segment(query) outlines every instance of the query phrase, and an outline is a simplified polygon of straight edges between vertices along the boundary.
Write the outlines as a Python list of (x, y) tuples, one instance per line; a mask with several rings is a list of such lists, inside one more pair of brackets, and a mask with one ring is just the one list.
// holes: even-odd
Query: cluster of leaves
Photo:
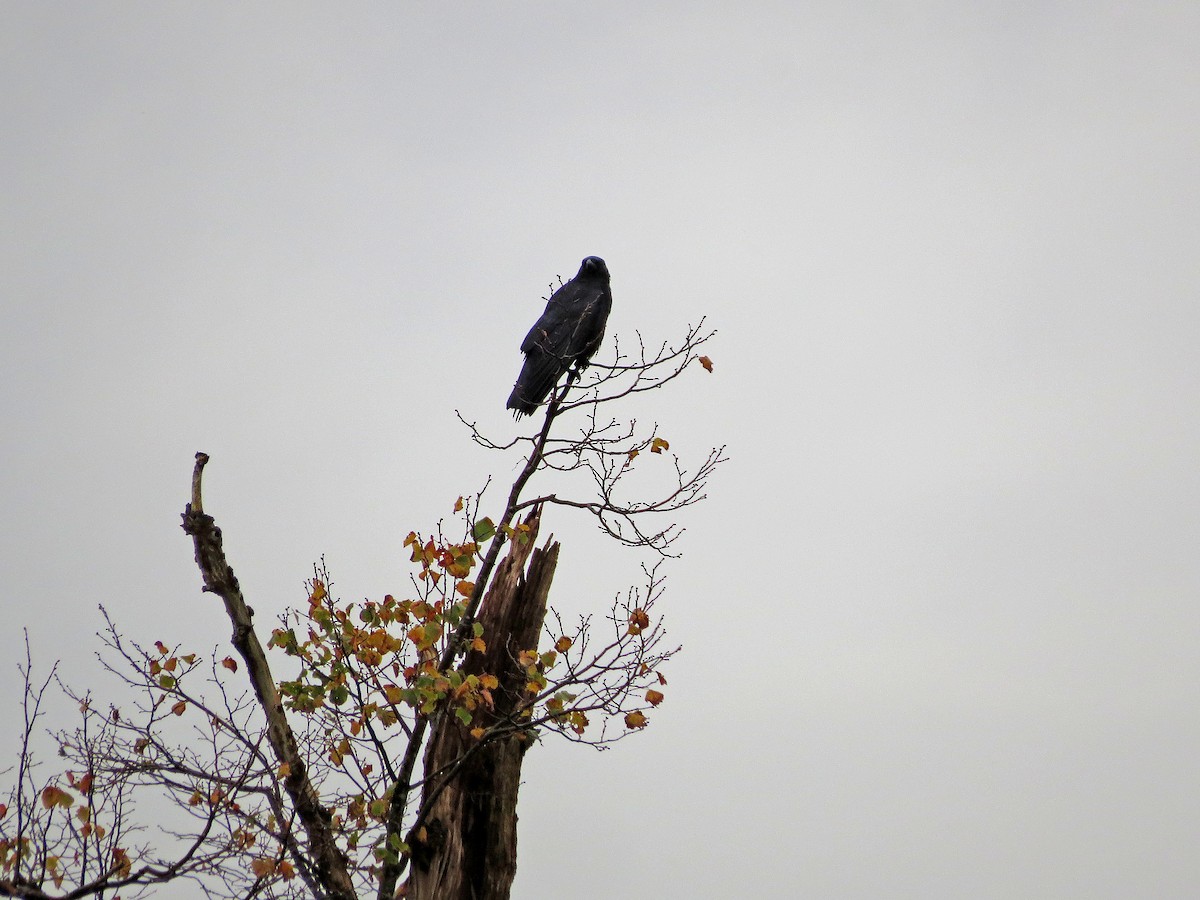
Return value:
[[(69, 770), (63, 774), (70, 791), (53, 782), (45, 785), (37, 799), (43, 811), (37, 818), (37, 828), (28, 830), (44, 840), (37, 841), (31, 833), (6, 834), (7, 829), (0, 827), (0, 873), (6, 876), (20, 872), (22, 866), (32, 866), (41, 870), (56, 888), (61, 888), (69, 870), (69, 864), (78, 865), (90, 848), (107, 856), (107, 871), (119, 878), (127, 876), (133, 863), (124, 847), (114, 846), (101, 846), (109, 830), (93, 818), (92, 799), (94, 776), (91, 772), (81, 775)], [(68, 847), (69, 859), (44, 850), (48, 847)], [(0, 821), (9, 818), (9, 805), (0, 802)], [(14, 810), (14, 819), (22, 812), (22, 818), (30, 819), (34, 809)], [(57, 840), (48, 845), (45, 839), (54, 834)]]
[[(413, 531), (404, 541), (419, 569), (415, 581), (422, 593), (415, 599), (397, 600), (388, 593), (382, 600), (338, 603), (330, 595), (328, 573), (318, 569), (308, 586), (307, 610), (294, 612), (290, 623), (274, 630), (269, 643), (302, 663), (298, 677), (278, 685), (288, 708), (304, 714), (331, 712), (336, 719), (350, 718), (346, 725), (350, 737), (356, 738), (373, 725), (391, 729), (416, 712), (427, 716), (447, 702), (466, 725), (479, 705), (491, 705), (490, 691), (496, 688), (495, 678), (464, 675), (460, 668), (442, 671), (438, 664), (462, 619), (475, 584), (468, 578), (480, 555), (477, 542), (449, 543), (424, 540)], [(482, 628), (476, 622), (468, 650), (486, 650)], [(343, 756), (348, 748), (340, 744), (335, 753)]]

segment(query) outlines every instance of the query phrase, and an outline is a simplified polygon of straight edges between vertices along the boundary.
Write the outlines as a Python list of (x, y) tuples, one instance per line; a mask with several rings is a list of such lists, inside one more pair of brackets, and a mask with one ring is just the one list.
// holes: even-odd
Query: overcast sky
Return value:
[[(41, 666), (62, 655), (69, 678), (107, 690), (91, 657), (102, 602), (133, 638), (209, 648), (228, 640), (228, 622), (200, 584), (180, 522), (195, 450), (211, 453), (205, 496), (261, 624), (303, 597), (302, 581), (323, 553), (344, 598), (405, 592), (404, 534), (431, 525), (491, 473), (505, 484), (516, 462), (473, 449), (454, 408), (501, 437), (517, 431), (503, 406), (519, 366), (518, 346), (555, 276), (569, 277), (588, 253), (607, 259), (615, 298), (608, 334), (673, 339), (703, 315), (717, 328), (711, 377), (698, 369), (648, 411), (686, 462), (723, 443), (732, 457), (687, 525), (661, 608), (683, 649), (649, 731), (603, 755), (551, 740), (526, 757), (516, 897), (1193, 898), (1200, 880), (1200, 123), (1200, 5), (1185, 3), (108, 3), (5, 2), (0, 8), (0, 574), (5, 596), (0, 660), (14, 660), (26, 625)], [(544, 523), (564, 541), (553, 599), (565, 609), (604, 609), (642, 562), (561, 509)], [(14, 665), (0, 682), (6, 716), (19, 698)]]

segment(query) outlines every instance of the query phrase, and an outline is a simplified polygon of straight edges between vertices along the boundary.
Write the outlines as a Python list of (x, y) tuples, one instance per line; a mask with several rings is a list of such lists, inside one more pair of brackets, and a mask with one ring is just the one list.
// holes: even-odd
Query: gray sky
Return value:
[[(404, 591), (403, 535), (431, 524), (488, 474), (509, 478), (513, 462), (476, 451), (452, 415), (456, 407), (499, 436), (515, 433), (503, 407), (547, 283), (598, 253), (613, 272), (612, 334), (673, 338), (704, 314), (718, 329), (713, 377), (697, 371), (652, 413), (685, 460), (726, 442), (732, 457), (687, 525), (663, 605), (672, 637), (685, 645), (649, 732), (603, 755), (551, 742), (527, 758), (516, 897), (1191, 898), (1200, 882), (1200, 433), (1196, 347), (1200, 322), (1200, 6), (1182, 3), (672, 4), (9, 4), (0, 6), (0, 415), (0, 576), (7, 598), (0, 659), (15, 657), (26, 624), (41, 663), (91, 647), (103, 602), (135, 640), (183, 640), (203, 652), (229, 636), (221, 611), (203, 595), (179, 521), (196, 449), (212, 454), (205, 497), (261, 623), (302, 597), (302, 580), (323, 553), (345, 598)], [(557, 511), (546, 525), (565, 542), (554, 594), (565, 609), (601, 608), (637, 574), (638, 556), (606, 544), (589, 524)], [(83, 653), (64, 664), (71, 678), (97, 682), (95, 664)], [(10, 667), (0, 699), (11, 710), (18, 690)]]

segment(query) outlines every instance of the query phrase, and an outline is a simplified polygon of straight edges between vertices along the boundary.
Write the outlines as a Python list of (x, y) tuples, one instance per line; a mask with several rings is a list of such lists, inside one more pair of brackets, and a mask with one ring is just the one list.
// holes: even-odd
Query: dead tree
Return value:
[[(692, 362), (712, 370), (701, 349), (711, 335), (700, 324), (677, 346), (648, 347), (638, 336), (636, 351), (593, 366), (582, 378), (573, 371), (549, 400), (537, 431), (508, 442), (494, 441), (469, 424), (471, 440), (499, 452), (519, 451), (525, 459), (496, 519), (480, 515), (485, 491), (454, 504), (458, 532), (411, 533), (405, 543), (416, 569), (408, 599), (338, 600), (324, 564), (315, 568), (305, 603), (285, 614), (269, 636), (261, 635), (223, 548), (222, 533), (202, 502), (205, 455), (198, 453), (182, 527), (192, 539), (205, 591), (221, 597), (238, 659), (214, 651), (211, 658), (157, 641), (151, 648), (127, 641), (105, 614), (102, 662), (135, 693), (129, 704), (99, 706), (89, 693), (66, 692), (79, 704), (80, 725), (52, 734), (66, 770), (42, 776), (32, 747), (42, 694), (26, 664), (25, 738), (9, 803), (0, 803), (0, 896), (54, 898), (100, 896), (119, 889), (128, 899), (178, 877), (199, 880), (210, 897), (458, 900), (507, 897), (516, 868), (516, 806), (522, 759), (538, 734), (555, 734), (599, 748), (637, 732), (663, 698), (661, 666), (678, 650), (668, 645), (655, 606), (664, 586), (658, 562), (644, 566), (645, 583), (616, 598), (605, 616), (566, 623), (556, 613), (547, 619), (547, 597), (561, 549), (552, 541), (535, 546), (541, 519), (550, 508), (584, 510), (616, 541), (669, 557), (680, 530), (674, 514), (704, 497), (705, 483), (725, 454), (714, 448), (694, 470), (685, 468), (659, 429), (609, 415), (612, 403), (672, 383)], [(627, 496), (624, 477), (649, 459), (667, 479), (658, 496)], [(166, 798), (174, 811), (152, 830), (133, 815), (140, 797)], [(293, 678), (279, 678), (279, 664), (297, 669)], [(533, 478), (548, 486), (528, 491)]]

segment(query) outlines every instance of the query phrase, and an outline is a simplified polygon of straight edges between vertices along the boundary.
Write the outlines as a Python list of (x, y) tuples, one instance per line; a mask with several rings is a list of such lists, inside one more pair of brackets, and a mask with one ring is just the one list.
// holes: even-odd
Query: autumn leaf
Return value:
[(289, 861), (284, 860), (279, 863), (277, 868), (279, 873), (283, 878), (285, 880), (292, 880), (296, 875), (295, 869)]
[(557, 651), (561, 653), (566, 652), (573, 644), (572, 639), (563, 635), (562, 637), (558, 638), (554, 646)]
[(460, 512), (464, 507), (464, 501), (462, 496), (459, 496), (454, 506), (453, 511), (456, 513)]
[(4, 804), (0, 804), (0, 819), (2, 819), (7, 815), (8, 807)]
[(70, 808), (74, 802), (74, 798), (66, 792), (55, 786), (51, 785), (45, 788), (41, 794), (41, 802), (46, 809), (52, 809), (56, 806), (66, 808)]
[(155, 646), (159, 653), (164, 656), (168, 654), (169, 650), (167, 646), (161, 641), (156, 641)]
[(259, 878), (267, 878), (275, 872), (275, 863), (272, 859), (264, 858), (255, 858), (251, 863), (251, 870), (254, 875)]
[(486, 642), (481, 638), (477, 637), (472, 640), (470, 646), (471, 649), (479, 652), (486, 652)]
[(641, 451), (635, 448), (630, 450), (629, 449), (627, 456), (629, 461), (631, 461), (637, 457)]
[(646, 695), (646, 700), (653, 706), (657, 706), (665, 699), (664, 694), (656, 690), (648, 689)]
[(651, 452), (657, 454), (661, 454), (664, 450), (668, 450), (670, 445), (668, 441), (659, 437), (654, 437), (651, 443)]
[(236, 672), (238, 668), (237, 662), (233, 658), (227, 657), (222, 660), (221, 665), (225, 668), (232, 672)]
[(291, 772), (291, 767), (289, 763), (285, 762), (280, 764), (277, 770), (277, 776), (280, 778), (286, 778), (290, 776)]
[(637, 608), (630, 613), (628, 632), (631, 635), (637, 635), (649, 626), (649, 617), (645, 610), (641, 608)]
[(626, 714), (624, 718), (626, 727), (632, 729), (640, 729), (648, 726), (648, 719), (641, 711), (634, 711)]
[(707, 372), (712, 373), (713, 369), (713, 364), (710, 358), (706, 356), (699, 356), (698, 361)]
[(481, 727), (475, 727), (470, 732), (471, 736), (477, 740), (480, 740), (486, 734), (486, 730)]
[(132, 860), (124, 849), (118, 847), (113, 849), (113, 861), (111, 873), (123, 878), (128, 876), (132, 869)]
[(469, 598), (475, 586), (474, 582), (468, 581), (461, 581), (456, 584), (456, 591), (463, 596)]
[(318, 604), (328, 596), (325, 584), (319, 580), (314, 580), (313, 587), (309, 599), (310, 604)]

